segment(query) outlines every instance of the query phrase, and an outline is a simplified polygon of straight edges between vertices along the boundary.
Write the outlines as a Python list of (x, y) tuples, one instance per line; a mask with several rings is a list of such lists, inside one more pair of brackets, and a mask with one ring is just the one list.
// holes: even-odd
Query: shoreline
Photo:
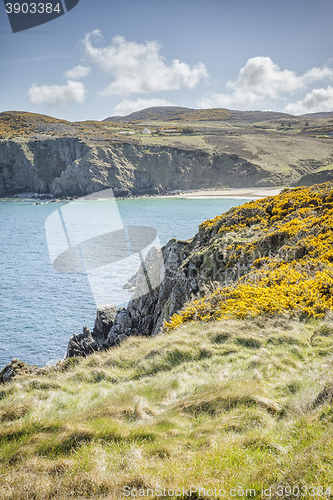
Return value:
[(169, 195), (170, 196), (178, 198), (194, 198), (198, 199), (203, 198), (261, 198), (278, 195), (285, 187), (276, 187), (272, 188), (268, 187), (264, 188), (248, 187), (250, 188), (232, 188), (214, 189), (210, 189), (192, 190), (183, 192), (179, 194)]
[[(120, 196), (115, 196), (116, 200), (136, 199), (145, 198), (186, 198), (193, 199), (216, 198), (237, 198), (241, 199), (256, 198), (256, 199), (278, 195), (286, 186), (281, 187), (268, 187), (258, 188), (254, 187), (242, 188), (208, 188), (185, 190), (179, 190), (171, 191), (159, 194), (154, 194), (144, 193), (136, 195), (132, 194), (124, 197)], [(20, 193), (22, 194), (15, 195), (1, 196), (0, 201), (10, 200), (21, 201), (30, 201), (52, 203), (73, 201), (81, 197), (73, 197), (53, 198), (52, 195), (33, 193)]]

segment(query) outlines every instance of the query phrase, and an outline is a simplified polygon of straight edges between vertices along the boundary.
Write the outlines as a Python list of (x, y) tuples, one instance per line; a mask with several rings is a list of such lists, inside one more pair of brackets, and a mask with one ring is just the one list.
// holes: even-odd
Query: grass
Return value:
[(158, 135), (143, 136), (139, 135), (143, 144), (156, 145), (163, 145), (173, 147), (182, 147), (199, 148), (208, 150), (212, 150), (216, 149), (215, 146), (205, 141), (205, 137), (199, 134), (189, 135), (179, 134), (167, 136), (169, 135), (162, 136)]
[[(330, 319), (301, 322), (281, 316), (269, 319), (233, 320), (183, 325), (172, 333), (152, 338), (132, 337), (120, 347), (70, 363), (63, 361), (52, 367), (41, 369), (36, 373), (18, 375), (13, 381), (2, 386), (0, 421), (0, 497), (7, 500), (90, 499), (122, 499), (125, 492), (146, 492), (148, 488), (156, 489), (151, 498), (190, 498), (172, 494), (172, 488), (206, 488), (206, 495), (193, 493), (192, 498), (208, 499), (207, 489), (222, 488), (226, 491), (239, 487), (256, 489), (256, 498), (261, 498), (261, 488), (282, 485), (329, 486), (333, 481), (332, 456), (333, 435), (332, 370), (333, 323)], [(160, 496), (158, 488), (167, 488)]]

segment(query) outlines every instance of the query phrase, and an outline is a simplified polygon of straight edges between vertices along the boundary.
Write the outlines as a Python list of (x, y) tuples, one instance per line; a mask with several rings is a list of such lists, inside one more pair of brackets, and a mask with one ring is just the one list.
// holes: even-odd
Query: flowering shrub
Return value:
[(235, 243), (233, 257), (228, 264), (242, 258), (245, 253), (259, 251), (270, 254), (253, 261), (252, 266), (247, 274), (239, 278), (235, 283), (222, 286), (212, 293), (193, 301), (171, 317), (170, 321), (165, 324), (166, 330), (171, 330), (183, 323), (196, 320), (206, 321), (233, 317), (242, 318), (264, 314), (271, 315), (288, 312), (292, 315), (304, 318), (324, 316), (327, 311), (333, 308), (333, 186), (331, 182), (306, 188), (286, 189), (280, 195), (247, 203), (211, 220), (205, 221), (200, 227), (200, 233), (203, 238), (220, 238), (229, 233), (240, 233), (247, 227), (256, 227), (258, 236), (251, 242), (241, 245)]

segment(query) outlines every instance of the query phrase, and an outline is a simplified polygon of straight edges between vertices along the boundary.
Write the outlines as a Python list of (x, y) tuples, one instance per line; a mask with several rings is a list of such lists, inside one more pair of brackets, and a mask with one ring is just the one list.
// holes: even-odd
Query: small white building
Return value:
[(144, 128), (142, 132), (143, 135), (147, 135), (151, 134), (151, 132), (148, 128)]

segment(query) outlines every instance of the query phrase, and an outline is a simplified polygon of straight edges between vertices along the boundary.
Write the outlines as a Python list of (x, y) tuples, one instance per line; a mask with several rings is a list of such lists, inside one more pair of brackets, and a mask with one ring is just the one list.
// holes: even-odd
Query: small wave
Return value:
[(54, 365), (63, 358), (59, 359), (60, 358), (53, 358), (55, 359), (51, 359), (47, 361), (44, 365), (46, 367)]

